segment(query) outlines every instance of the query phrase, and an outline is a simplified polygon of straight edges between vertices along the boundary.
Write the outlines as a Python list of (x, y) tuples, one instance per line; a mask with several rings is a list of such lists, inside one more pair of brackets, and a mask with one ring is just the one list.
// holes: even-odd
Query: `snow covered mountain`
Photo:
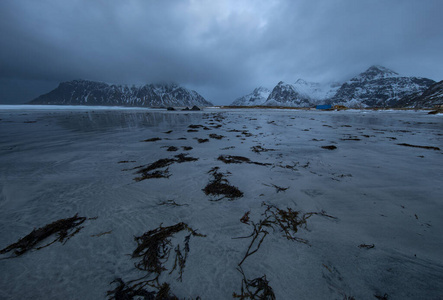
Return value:
[(232, 106), (252, 106), (261, 105), (266, 102), (267, 99), (271, 92), (270, 90), (264, 87), (258, 87), (251, 93), (241, 97), (237, 98), (231, 105)]
[(420, 92), (412, 94), (413, 95), (408, 95), (399, 100), (396, 106), (398, 107), (421, 108), (432, 108), (436, 105), (443, 105), (443, 80), (432, 85), (428, 89), (421, 93)]
[(312, 103), (321, 102), (334, 96), (338, 89), (340, 88), (341, 84), (336, 82), (329, 83), (325, 84), (322, 84), (314, 82), (308, 82), (302, 79), (298, 79), (293, 85), (294, 89), (300, 94), (310, 99)]
[(271, 93), (266, 101), (263, 105), (268, 106), (282, 106), (299, 107), (303, 107), (310, 106), (310, 100), (309, 96), (299, 93), (293, 85), (280, 81), (273, 89)]
[(323, 84), (311, 82), (307, 82), (302, 79), (298, 79), (294, 84), (288, 84), (281, 81), (274, 88), (264, 105), (269, 106), (280, 106), (303, 107), (308, 107), (313, 106), (333, 96), (340, 86), (340, 84), (335, 83), (327, 84)]
[(330, 99), (330, 103), (344, 105), (348, 107), (389, 107), (396, 106), (396, 103), (403, 97), (416, 93), (421, 93), (431, 86), (435, 81), (426, 78), (414, 77), (404, 77), (393, 71), (381, 66), (371, 66), (369, 69), (348, 81), (343, 84), (338, 90), (336, 94)]
[(340, 86), (339, 83), (322, 84), (313, 82), (308, 82), (302, 79), (298, 79), (295, 83), (291, 84), (280, 81), (273, 89), (272, 92), (265, 88), (261, 87), (255, 89), (252, 93), (236, 99), (231, 105), (234, 106), (253, 106), (257, 105), (272, 106), (285, 106), (300, 107), (311, 106), (330, 98), (334, 95)]
[(385, 67), (377, 65), (373, 65), (364, 72), (358, 75), (350, 80), (352, 82), (364, 82), (374, 80), (390, 78), (396, 77), (400, 77), (400, 75), (396, 72), (389, 69)]
[(148, 84), (140, 87), (123, 85), (110, 85), (105, 83), (83, 80), (75, 80), (61, 83), (58, 87), (49, 93), (42, 95), (31, 101), (30, 104), (74, 105), (95, 105), (118, 106), (164, 107), (171, 106), (212, 106), (212, 103), (209, 102), (196, 92), (179, 86), (176, 84)]
[[(411, 100), (411, 95), (417, 97), (423, 94), (435, 82), (431, 79), (416, 77), (410, 77), (402, 76), (395, 72), (387, 68), (380, 66), (372, 66), (364, 72), (358, 75), (341, 85), (337, 83), (322, 84), (313, 82), (308, 82), (302, 79), (298, 79), (295, 83), (291, 84), (280, 81), (273, 89), (266, 100), (267, 101), (263, 101), (264, 93), (260, 94), (256, 90), (251, 94), (239, 98), (232, 103), (232, 105), (252, 105), (275, 106), (304, 107), (310, 107), (320, 104), (333, 104), (344, 105), (348, 107), (392, 107), (401, 105), (406, 106), (423, 105), (432, 106), (432, 101), (428, 103), (424, 100)], [(417, 104), (407, 104), (411, 101)], [(439, 97), (434, 96), (435, 100)], [(400, 99), (406, 99), (401, 102)]]

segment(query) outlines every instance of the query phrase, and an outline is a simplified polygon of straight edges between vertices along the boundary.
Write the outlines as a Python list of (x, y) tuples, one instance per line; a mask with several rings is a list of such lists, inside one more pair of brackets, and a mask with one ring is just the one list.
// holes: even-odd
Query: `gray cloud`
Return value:
[[(402, 74), (427, 77), (436, 80), (443, 79), (442, 61), (443, 37), (440, 32), (443, 22), (439, 14), (443, 9), (443, 2), (438, 0), (418, 1), (409, 0), (371, 1), (288, 0), (274, 1), (147, 1), (140, 0), (112, 1), (2, 0), (0, 7), (0, 103), (28, 101), (50, 86), (56, 86), (58, 82), (80, 78), (115, 83), (144, 83), (174, 81), (199, 92), (209, 100), (217, 104), (225, 104), (261, 85), (271, 88), (280, 80), (292, 82), (299, 78), (315, 81), (343, 81), (363, 71), (372, 64), (381, 64)], [(24, 87), (17, 91), (19, 85)]]

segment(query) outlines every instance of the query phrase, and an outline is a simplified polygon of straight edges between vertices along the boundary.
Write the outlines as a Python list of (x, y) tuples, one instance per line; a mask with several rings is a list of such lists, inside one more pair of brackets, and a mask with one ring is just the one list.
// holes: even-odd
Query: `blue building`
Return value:
[(330, 105), (317, 105), (316, 108), (317, 109), (325, 110), (330, 109), (332, 109), (332, 106)]

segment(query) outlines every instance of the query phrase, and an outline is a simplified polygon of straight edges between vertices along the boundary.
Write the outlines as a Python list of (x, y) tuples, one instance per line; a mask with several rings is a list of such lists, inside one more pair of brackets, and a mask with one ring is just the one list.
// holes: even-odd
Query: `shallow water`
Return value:
[[(309, 245), (287, 240), (279, 230), (270, 230), (257, 252), (246, 259), (242, 266), (248, 280), (266, 275), (278, 299), (342, 299), (346, 296), (369, 300), (376, 295), (389, 295), (389, 299), (437, 299), (443, 295), (442, 208), (443, 151), (401, 146), (402, 143), (443, 148), (443, 119), (441, 115), (429, 115), (421, 111), (347, 111), (333, 112), (278, 110), (231, 110), (209, 109), (199, 112), (123, 109), (0, 109), (0, 248), (4, 248), (38, 227), (75, 215), (99, 218), (86, 221), (82, 230), (63, 245), (58, 243), (16, 258), (0, 260), (0, 299), (31, 298), (103, 299), (114, 286), (109, 284), (117, 277), (127, 281), (141, 277), (144, 273), (135, 269), (130, 255), (137, 245), (133, 238), (155, 228), (184, 222), (207, 237), (192, 237), (182, 283), (177, 280), (177, 272), (163, 272), (160, 281), (170, 283), (172, 291), (181, 298), (226, 299), (240, 292), (242, 277), (236, 266), (244, 257), (250, 240), (232, 238), (250, 235), (252, 227), (239, 221), (248, 210), (252, 221), (259, 222), (265, 209), (262, 202), (303, 212), (325, 212), (336, 219), (315, 215), (307, 220), (307, 229), (300, 229), (296, 235), (309, 241)], [(135, 167), (152, 163), (161, 158), (172, 158), (181, 152), (199, 160), (169, 165), (170, 177), (136, 182)], [(202, 191), (212, 178), (208, 171), (217, 166), (229, 182), (245, 193), (241, 199), (214, 201)], [(216, 159), (220, 155), (239, 155), (270, 166), (251, 164), (226, 164)], [(209, 130), (188, 131), (191, 124), (206, 126)], [(183, 245), (183, 235), (178, 235), (170, 242)], [(258, 153), (252, 151), (254, 145), (270, 150)], [(210, 138), (209, 134), (224, 135), (221, 140)], [(155, 136), (162, 139), (155, 142), (142, 142)], [(161, 205), (171, 200), (183, 206)], [(372, 249), (358, 248), (361, 244), (375, 245)], [(209, 143), (199, 143), (196, 138), (209, 138)], [(169, 146), (180, 148), (175, 152), (166, 151)], [(336, 150), (322, 149), (329, 145), (337, 146)], [(279, 192), (273, 185), (288, 189)], [(173, 260), (166, 267), (171, 270)]]

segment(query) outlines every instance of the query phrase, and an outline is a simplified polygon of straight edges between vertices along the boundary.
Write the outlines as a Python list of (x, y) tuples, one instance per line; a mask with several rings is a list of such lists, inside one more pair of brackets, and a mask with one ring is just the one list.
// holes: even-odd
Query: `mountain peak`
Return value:
[(305, 85), (309, 82), (307, 82), (303, 79), (300, 78), (296, 80), (295, 84), (301, 84)]
[(171, 89), (179, 87), (179, 86), (176, 82), (170, 81), (160, 81), (162, 82), (157, 82), (152, 84), (152, 86), (157, 87), (167, 88), (171, 88)]
[(392, 70), (380, 65), (372, 65), (372, 66), (368, 68), (369, 69), (365, 71), (368, 72), (373, 72), (389, 74), (395, 75), (399, 75), (398, 73)]
[(258, 87), (253, 90), (253, 93), (268, 92), (270, 92), (269, 89), (268, 89), (264, 87), (260, 86), (261, 87)]
[(399, 77), (398, 73), (387, 68), (379, 65), (374, 65), (370, 67), (365, 71), (352, 79), (350, 80), (353, 81), (359, 81), (357, 82), (376, 80), (386, 78)]
[(331, 100), (333, 103), (343, 105), (350, 107), (389, 107), (397, 105), (396, 103), (403, 97), (417, 92), (421, 93), (434, 83), (434, 81), (426, 78), (410, 77), (401, 76), (396, 72), (382, 66), (377, 65), (373, 65), (364, 72), (353, 78), (341, 86)]

